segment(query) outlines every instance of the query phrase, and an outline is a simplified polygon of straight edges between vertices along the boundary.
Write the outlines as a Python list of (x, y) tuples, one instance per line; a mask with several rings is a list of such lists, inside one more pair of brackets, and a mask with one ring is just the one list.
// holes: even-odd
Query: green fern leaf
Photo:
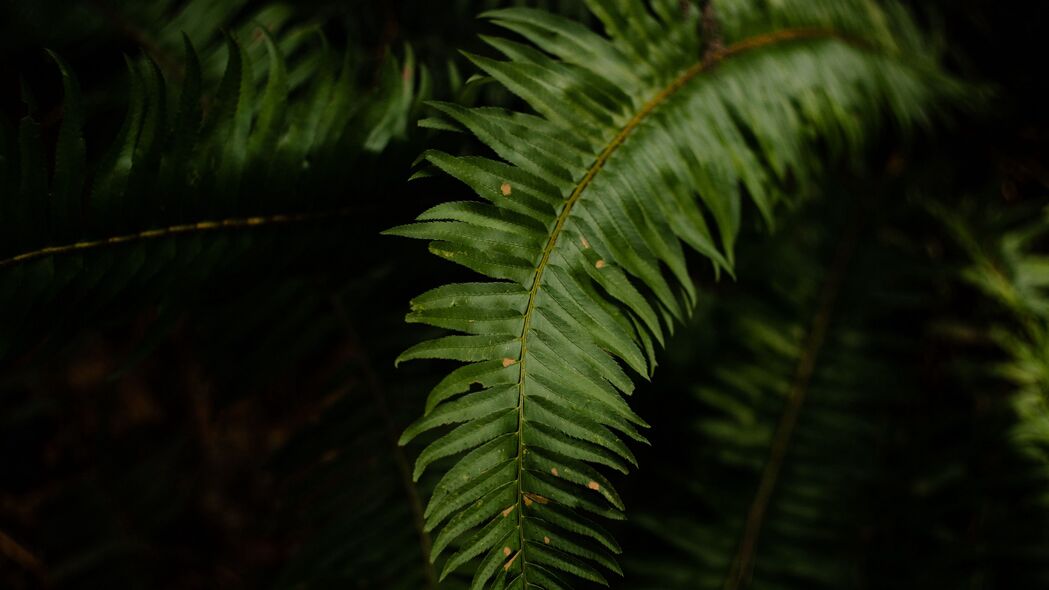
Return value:
[[(596, 0), (587, 3), (608, 32), (604, 37), (570, 20), (532, 9), (504, 9), (484, 15), (534, 44), (487, 39), (508, 61), (469, 56), (482, 70), (530, 105), (538, 115), (434, 103), (446, 123), (428, 126), (466, 128), (502, 160), (427, 152), (426, 160), (470, 186), (486, 202), (440, 204), (391, 234), (431, 240), (430, 252), (504, 283), (449, 285), (424, 296), (425, 308), (414, 308), (408, 319), (466, 333), (417, 345), (397, 359), (439, 358), (474, 363), (454, 372), (431, 393), (426, 415), (408, 429), (402, 443), (453, 418), (466, 421), (421, 451), (415, 477), (438, 459), (466, 453), (438, 485), (429, 510), (450, 518), (434, 546), (434, 560), (459, 537), (464, 550), (447, 562), (453, 568), (481, 554), (473, 588), (567, 587), (561, 575), (604, 583), (593, 564), (615, 564), (604, 549), (594, 554), (581, 536), (595, 529), (582, 512), (621, 519), (619, 495), (589, 464), (626, 471), (635, 460), (623, 437), (644, 440), (635, 427), (645, 425), (623, 402), (634, 388), (629, 372), (648, 377), (655, 366), (655, 347), (690, 311), (698, 297), (685, 262), (684, 243), (706, 256), (716, 270), (732, 271), (733, 247), (741, 222), (745, 194), (769, 222), (790, 178), (806, 180), (815, 168), (814, 140), (839, 151), (857, 149), (885, 111), (904, 129), (923, 121), (945, 83), (921, 48), (901, 48), (883, 32), (890, 15), (865, 2), (782, 2), (762, 12), (757, 3), (733, 2), (723, 13), (726, 47), (702, 54), (696, 6), (662, 0), (649, 3)], [(537, 541), (534, 526), (557, 532)], [(474, 378), (491, 388), (472, 392)], [(908, 26), (894, 11), (893, 25)]]
[(685, 335), (693, 349), (671, 366), (681, 385), (673, 389), (673, 414), (682, 417), (685, 430), (674, 434), (683, 447), (677, 453), (658, 458), (640, 488), (661, 496), (660, 506), (632, 518), (631, 539), (642, 554), (631, 553), (625, 567), (637, 588), (845, 588), (870, 574), (857, 574), (856, 553), (863, 553), (850, 542), (871, 520), (876, 501), (865, 496), (884, 491), (869, 489), (884, 467), (875, 450), (891, 423), (887, 418), (905, 398), (919, 395), (921, 388), (902, 360), (913, 354), (910, 336), (885, 331), (885, 318), (901, 315), (899, 267), (889, 263), (902, 255), (856, 224), (861, 205), (850, 195), (837, 191), (792, 213), (779, 234), (744, 253), (739, 289), (709, 298)]
[[(103, 308), (127, 308), (130, 302), (177, 298), (175, 286), (191, 291), (224, 269), (251, 259), (264, 260), (269, 269), (303, 255), (301, 246), (276, 243), (272, 229), (306, 221), (345, 219), (346, 177), (355, 171), (346, 163), (365, 150), (378, 151), (403, 134), (417, 100), (416, 71), (406, 80), (392, 55), (385, 64), (398, 73), (371, 91), (362, 90), (350, 47), (341, 63), (327, 47), (299, 47), (308, 37), (295, 28), (278, 42), (265, 31), (256, 31), (260, 42), (248, 46), (227, 35), (225, 48), (216, 48), (200, 59), (188, 37), (182, 36), (185, 54), (181, 75), (165, 75), (153, 59), (126, 60), (130, 87), (127, 111), (111, 147), (88, 173), (83, 130), (85, 115), (78, 85), (68, 67), (53, 53), (65, 94), (64, 115), (57, 137), (53, 174), (49, 169), (35, 107), (11, 130), (4, 121), (0, 127), (0, 320), (6, 328), (0, 336), (0, 360), (49, 333), (49, 326), (71, 325), (104, 315)], [(212, 63), (217, 57), (227, 64), (214, 93), (200, 63)], [(175, 102), (169, 105), (169, 79), (179, 79)], [(316, 84), (292, 95), (315, 72)], [(308, 247), (322, 249), (330, 244), (322, 239)], [(380, 121), (371, 116), (377, 105), (384, 114)], [(287, 49), (297, 49), (293, 62), (285, 57)], [(34, 104), (27, 88), (23, 91), (27, 104)]]

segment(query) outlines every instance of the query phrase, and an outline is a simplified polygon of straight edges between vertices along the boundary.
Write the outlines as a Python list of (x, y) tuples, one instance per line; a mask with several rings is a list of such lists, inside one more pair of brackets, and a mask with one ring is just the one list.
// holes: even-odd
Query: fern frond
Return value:
[(660, 456), (638, 491), (647, 495), (660, 494), (662, 501), (631, 520), (630, 534), (638, 551), (624, 566), (635, 588), (670, 590), (677, 588), (851, 588), (876, 579), (863, 569), (870, 533), (877, 525), (878, 496), (889, 476), (884, 439), (901, 402), (919, 388), (915, 377), (907, 368), (908, 356), (914, 352), (909, 335), (881, 328), (902, 314), (900, 284), (899, 253), (877, 242), (873, 230), (857, 227), (857, 203), (838, 192), (832, 204), (825, 198), (793, 213), (783, 232), (748, 252), (739, 286), (709, 300), (680, 339), (696, 343), (693, 349), (675, 355), (667, 376), (683, 390), (671, 389), (670, 414), (679, 417), (679, 431), (663, 434), (658, 442), (682, 445), (673, 456)]
[[(988, 361), (986, 349), (974, 351), (962, 348), (955, 378), (976, 397), (981, 420), (998, 427), (981, 445), (994, 460), (984, 460), (979, 475), (987, 483), (979, 488), (968, 508), (982, 517), (977, 533), (987, 548), (976, 555), (971, 566), (982, 579), (1030, 587), (1049, 585), (1049, 565), (1044, 557), (1049, 553), (1049, 355), (1049, 262), (1044, 243), (1049, 231), (1049, 213), (1043, 202), (1013, 204), (1012, 208), (992, 199), (966, 200), (952, 206), (926, 201), (927, 208), (942, 222), (964, 255), (955, 279), (976, 289), (983, 297), (966, 303), (967, 314), (962, 324), (969, 333), (986, 335), (981, 344), (991, 344), (998, 358)], [(973, 535), (973, 530), (958, 534)]]
[(687, 317), (698, 296), (686, 266), (685, 243), (708, 259), (715, 269), (731, 272), (745, 195), (769, 222), (790, 181), (805, 183), (819, 166), (813, 149), (831, 158), (856, 149), (887, 114), (902, 129), (927, 120), (934, 101), (947, 85), (922, 48), (907, 45), (910, 34), (890, 35), (891, 27), (910, 27), (898, 11), (883, 12), (868, 2), (783, 2), (761, 11), (755, 2), (726, 3), (721, 13), (724, 47), (702, 53), (696, 6), (661, 0), (649, 3), (594, 0), (588, 4), (607, 32), (603, 37), (572, 21), (534, 10), (510, 9), (486, 13), (494, 23), (526, 37), (532, 46), (499, 38), (485, 39), (509, 61), (469, 56), (482, 70), (528, 103), (539, 115), (436, 103), (448, 124), (470, 131), (501, 158), (457, 157), (433, 150), (424, 156), (431, 164), (469, 185), (485, 202), (445, 202), (389, 234), (432, 240), (430, 252), (502, 282), (447, 285), (415, 299), (407, 319), (461, 332), (414, 346), (397, 359), (447, 359), (471, 363), (453, 372), (431, 392), (427, 414), (405, 432), (402, 443), (433, 428), (459, 424), (420, 452), (415, 477), (440, 458), (460, 457), (438, 485), (428, 507), (428, 528), (439, 530), (432, 557), (454, 546), (443, 576), (479, 556), (473, 588), (568, 587), (564, 574), (605, 584), (598, 566), (618, 572), (613, 556), (620, 548), (590, 517), (623, 518), (623, 502), (596, 465), (626, 472), (636, 461), (624, 438), (642, 442), (645, 423), (623, 400), (634, 388), (629, 372), (648, 377), (656, 365), (656, 353), (675, 323)]
[[(185, 70), (175, 91), (169, 91), (169, 79), (149, 57), (129, 62), (130, 98), (127, 114), (107, 155), (98, 163), (89, 162), (83, 132), (85, 116), (80, 91), (71, 70), (53, 53), (62, 75), (65, 98), (52, 171), (37, 122), (29, 116), (21, 121), (16, 140), (0, 146), (0, 297), (5, 330), (0, 339), (0, 359), (47, 331), (47, 327), (85, 316), (88, 308), (126, 305), (125, 296), (146, 300), (166, 296), (176, 286), (187, 291), (248, 253), (266, 251), (273, 254), (265, 264), (271, 267), (303, 250), (294, 244), (281, 244), (273, 229), (347, 218), (356, 203), (346, 200), (346, 190), (366, 186), (349, 162), (363, 162), (405, 133), (410, 114), (418, 105), (420, 73), (410, 50), (402, 63), (392, 57), (385, 63), (373, 90), (361, 86), (351, 48), (343, 59), (326, 47), (298, 51), (293, 62), (284, 56), (281, 43), (260, 29), (247, 45), (229, 36), (220, 54), (228, 61), (221, 80), (212, 94), (192, 44), (184, 38)], [(316, 240), (309, 247), (322, 248), (330, 241)]]

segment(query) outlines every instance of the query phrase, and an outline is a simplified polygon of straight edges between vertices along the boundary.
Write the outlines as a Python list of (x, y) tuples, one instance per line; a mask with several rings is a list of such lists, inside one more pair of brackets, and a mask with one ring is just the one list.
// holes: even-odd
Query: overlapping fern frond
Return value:
[(427, 509), (427, 528), (437, 530), (433, 558), (454, 547), (442, 575), (474, 561), (473, 588), (568, 588), (565, 574), (604, 584), (601, 568), (619, 572), (613, 556), (620, 547), (591, 517), (623, 518), (623, 502), (599, 467), (626, 473), (636, 461), (624, 438), (644, 442), (645, 421), (626, 405), (634, 374), (648, 377), (673, 324), (687, 317), (698, 296), (686, 263), (685, 244), (703, 255), (717, 271), (733, 271), (733, 249), (745, 206), (751, 202), (769, 222), (789, 186), (805, 186), (823, 158), (837, 158), (856, 148), (886, 120), (905, 130), (925, 121), (947, 85), (901, 11), (880, 9), (870, 2), (716, 2), (716, 23), (699, 34), (701, 12), (694, 4), (663, 0), (648, 3), (593, 0), (587, 4), (606, 29), (602, 36), (573, 21), (535, 10), (511, 9), (487, 13), (489, 19), (532, 43), (486, 38), (508, 61), (470, 56), (482, 70), (524, 100), (537, 114), (436, 103), (442, 118), (428, 124), (469, 130), (501, 159), (428, 152), (425, 160), (468, 185), (486, 202), (460, 201), (440, 204), (391, 234), (431, 240), (430, 251), (498, 282), (451, 284), (415, 298), (408, 320), (462, 332), (412, 347), (399, 359), (446, 359), (465, 362), (432, 390), (425, 416), (406, 430), (402, 442), (445, 425), (460, 424), (421, 450), (415, 476), (447, 456), (459, 459), (438, 484)]
[[(1046, 239), (1049, 235), (1049, 211), (1024, 202), (1010, 207), (989, 200), (985, 202), (964, 201), (954, 209), (934, 204), (929, 207), (943, 223), (964, 255), (958, 279), (980, 292), (975, 315), (960, 323), (969, 333), (987, 335), (976, 342), (984, 347), (973, 350), (973, 343), (962, 349), (958, 379), (977, 391), (984, 405), (993, 408), (999, 429), (984, 443), (994, 460), (979, 463), (984, 482), (972, 502), (981, 516), (977, 533), (982, 541), (974, 570), (990, 582), (1035, 587), (1049, 584), (1049, 491), (1049, 285), (1049, 257), (1046, 253)], [(987, 344), (998, 354), (987, 355)], [(980, 419), (988, 422), (985, 408)]]
[[(831, 310), (823, 345), (811, 346), (823, 311), (816, 288), (826, 291), (830, 248), (843, 248), (827, 229), (847, 225), (805, 208), (787, 224), (788, 231), (748, 253), (738, 287), (718, 292), (681, 339), (693, 345), (670, 355), (671, 399), (661, 399), (662, 412), (680, 419), (679, 429), (657, 437), (661, 447), (691, 440), (674, 455), (657, 455), (655, 470), (631, 491), (642, 497), (661, 496), (660, 506), (633, 517), (627, 529), (634, 550), (624, 565), (632, 588), (696, 588), (1039, 587), (1047, 583), (1049, 497), (1046, 493), (1049, 421), (1045, 401), (1045, 349), (1036, 312), (1044, 298), (1044, 247), (1046, 218), (1022, 206), (1005, 214), (996, 204), (967, 202), (955, 210), (925, 200), (962, 246), (961, 273), (949, 272), (958, 260), (938, 249), (924, 250), (938, 238), (883, 221), (859, 236), (857, 249)], [(965, 320), (937, 318), (948, 305), (947, 296), (961, 299)], [(988, 297), (982, 300), (957, 286), (963, 281)], [(815, 359), (807, 386), (801, 379), (807, 359)], [(929, 351), (931, 340), (942, 350), (943, 368)], [(824, 212), (834, 207), (825, 201), (816, 204)], [(972, 441), (960, 448), (950, 443), (960, 439)]]
[[(254, 267), (243, 259), (245, 252), (268, 252), (254, 264), (265, 272), (308, 247), (323, 250), (331, 239), (278, 244), (271, 228), (344, 217), (355, 203), (346, 199), (367, 186), (356, 167), (406, 131), (409, 115), (427, 89), (416, 87), (420, 76), (410, 50), (402, 63), (390, 57), (374, 82), (360, 83), (362, 64), (352, 47), (341, 57), (302, 28), (293, 28), (277, 42), (260, 26), (252, 25), (250, 41), (227, 36), (224, 49), (211, 49), (200, 58), (187, 38), (182, 73), (165, 75), (151, 58), (129, 61), (130, 101), (125, 119), (107, 155), (98, 162), (89, 161), (83, 131), (86, 109), (73, 73), (56, 55), (65, 95), (51, 163), (50, 130), (42, 126), (32, 104), (16, 130), (0, 136), (0, 321), (6, 328), (0, 336), (0, 359), (35, 341), (51, 327), (75, 321), (96, 311), (129, 305), (127, 298), (153, 302), (180, 290), (189, 294), (208, 277), (238, 261), (240, 273)], [(221, 81), (212, 89), (201, 65), (225, 60)], [(280, 27), (288, 15), (268, 13), (268, 22)]]
[[(914, 351), (913, 334), (883, 329), (887, 319), (916, 311), (901, 302), (921, 300), (901, 287), (899, 254), (879, 243), (872, 228), (857, 228), (855, 219), (872, 215), (855, 211), (855, 200), (840, 192), (794, 214), (782, 233), (748, 253), (739, 284), (714, 295), (681, 338), (696, 345), (672, 356), (670, 383), (680, 383), (664, 401), (678, 419), (678, 430), (661, 435), (660, 443), (681, 445), (673, 455), (660, 456), (638, 493), (661, 495), (663, 501), (633, 518), (629, 529), (638, 553), (627, 558), (626, 568), (633, 588), (669, 590), (677, 588), (828, 588), (877, 587), (878, 574), (866, 562), (878, 537), (879, 511), (888, 501), (884, 482), (891, 481), (888, 446), (893, 416), (920, 387), (908, 360)], [(905, 573), (896, 570), (893, 582), (908, 588)]]

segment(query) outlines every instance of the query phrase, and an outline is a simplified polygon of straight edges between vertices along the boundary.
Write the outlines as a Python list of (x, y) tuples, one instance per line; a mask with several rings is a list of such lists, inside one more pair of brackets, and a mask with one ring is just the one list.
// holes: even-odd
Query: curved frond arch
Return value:
[(433, 558), (453, 549), (442, 576), (474, 560), (473, 588), (567, 588), (569, 576), (605, 584), (604, 570), (619, 572), (614, 556), (620, 548), (594, 517), (622, 519), (624, 504), (601, 468), (627, 472), (636, 463), (626, 439), (644, 443), (646, 422), (626, 404), (635, 376), (649, 377), (673, 324), (687, 317), (698, 296), (686, 260), (685, 245), (703, 255), (717, 272), (732, 272), (734, 244), (748, 202), (770, 223), (788, 185), (806, 185), (824, 159), (851, 153), (885, 123), (905, 130), (928, 121), (935, 103), (950, 87), (901, 11), (880, 9), (868, 2), (717, 2), (720, 38), (712, 27), (700, 34), (700, 10), (692, 3), (594, 0), (587, 4), (606, 29), (603, 36), (573, 21), (528, 8), (488, 12), (485, 17), (529, 42), (485, 38), (506, 60), (469, 56), (483, 71), (526, 102), (536, 114), (437, 103), (443, 126), (469, 131), (500, 159), (427, 152), (426, 161), (469, 186), (483, 201), (444, 202), (388, 234), (431, 240), (429, 251), (497, 281), (446, 285), (414, 299), (408, 319), (460, 332), (411, 347), (398, 360), (445, 359), (465, 362), (432, 390), (425, 415), (403, 433), (402, 444), (436, 427), (458, 425), (423, 448), (415, 467), (416, 478), (437, 460), (458, 458), (437, 485), (427, 511), (427, 528), (437, 530)]

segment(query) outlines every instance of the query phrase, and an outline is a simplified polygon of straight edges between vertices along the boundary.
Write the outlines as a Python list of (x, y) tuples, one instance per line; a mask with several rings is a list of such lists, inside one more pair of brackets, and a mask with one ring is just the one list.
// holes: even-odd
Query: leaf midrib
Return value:
[(771, 442), (770, 455), (763, 468), (756, 492), (744, 521), (742, 536), (722, 590), (739, 590), (749, 583), (759, 537), (764, 525), (768, 508), (774, 494), (801, 411), (814, 377), (820, 354), (825, 345), (833, 313), (837, 305), (844, 280), (858, 243), (860, 220), (860, 210), (856, 208), (843, 234), (818, 296), (815, 315), (804, 338), (784, 410), (781, 415)]
[(137, 232), (59, 245), (48, 246), (22, 253), (0, 260), (0, 269), (16, 266), (44, 257), (77, 254), (92, 250), (131, 243), (221, 231), (264, 227), (316, 221), (348, 216), (359, 211), (351, 206), (333, 210), (317, 212), (293, 213), (280, 213), (270, 215), (216, 219), (149, 229)]
[(801, 28), (783, 30), (744, 39), (702, 58), (687, 69), (642, 106), (600, 153), (572, 192), (558, 216), (533, 277), (522, 325), (520, 340), (518, 393), (517, 466), (516, 482), (517, 496), (515, 507), (520, 548), (511, 560), (521, 557), (523, 581), (527, 582), (527, 560), (524, 554), (526, 541), (524, 537), (524, 493), (522, 489), (525, 446), (523, 440), (524, 410), (528, 336), (545, 270), (555, 247), (574, 206), (608, 160), (647, 116), (699, 74), (712, 68), (727, 58), (756, 49), (788, 41), (819, 38), (840, 38), (839, 34), (832, 30), (813, 28)]

